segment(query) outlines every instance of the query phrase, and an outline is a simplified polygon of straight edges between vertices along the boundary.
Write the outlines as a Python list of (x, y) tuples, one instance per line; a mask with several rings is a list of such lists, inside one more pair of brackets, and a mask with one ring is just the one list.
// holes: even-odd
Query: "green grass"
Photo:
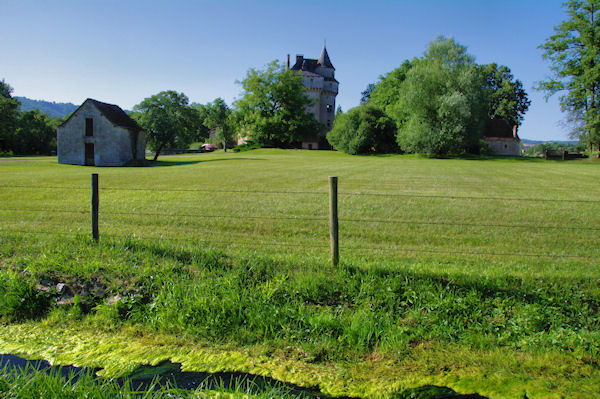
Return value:
[(244, 399), (269, 399), (273, 398), (292, 399), (299, 399), (307, 397), (296, 394), (283, 387), (275, 386), (259, 386), (249, 381), (239, 380), (230, 385), (221, 385), (207, 389), (203, 388), (201, 383), (199, 388), (192, 390), (179, 389), (171, 382), (161, 383), (156, 379), (149, 382), (148, 386), (140, 389), (128, 380), (120, 381), (95, 377), (92, 373), (72, 373), (67, 377), (61, 376), (60, 369), (56, 368), (49, 371), (43, 371), (29, 365), (20, 369), (10, 369), (6, 367), (0, 369), (0, 397), (7, 399), (29, 399), (34, 398), (47, 399), (77, 399), (81, 398), (100, 399), (110, 398), (129, 399), (144, 399), (148, 398), (159, 399), (167, 398), (172, 399), (207, 399), (211, 398)]
[[(259, 150), (240, 153), (215, 153), (161, 157), (161, 161), (148, 168), (90, 168), (57, 164), (54, 158), (0, 161), (0, 313), (6, 323), (32, 318), (50, 329), (71, 330), (78, 326), (120, 337), (128, 327), (150, 335), (183, 337), (187, 343), (251, 354), (228, 367), (244, 369), (254, 356), (291, 362), (293, 369), (305, 370), (304, 384), (318, 384), (328, 393), (374, 397), (428, 384), (449, 386), (463, 393), (476, 392), (493, 397), (589, 397), (599, 393), (600, 381), (600, 277), (597, 238), (600, 227), (600, 201), (597, 196), (598, 163), (586, 161), (556, 162), (522, 159), (430, 159), (411, 156), (377, 156), (355, 157), (329, 152)], [(339, 177), (341, 263), (336, 269), (328, 264), (328, 180), (332, 174)], [(90, 240), (89, 203), (90, 172), (100, 174), (100, 245)], [(279, 370), (273, 363), (259, 372), (283, 380), (299, 378), (296, 372)], [(20, 346), (0, 345), (18, 351), (27, 346), (47, 355), (46, 346), (28, 335)], [(65, 306), (56, 306), (62, 295), (53, 288), (63, 282), (73, 293)]]

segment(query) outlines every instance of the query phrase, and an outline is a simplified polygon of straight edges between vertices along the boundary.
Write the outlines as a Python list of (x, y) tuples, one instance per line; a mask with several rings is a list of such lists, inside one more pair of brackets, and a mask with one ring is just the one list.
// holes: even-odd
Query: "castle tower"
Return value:
[(303, 79), (303, 83), (309, 96), (315, 100), (313, 105), (307, 110), (312, 113), (318, 121), (322, 123), (325, 127), (316, 137), (308, 137), (303, 142), (302, 147), (308, 149), (315, 149), (319, 148), (319, 141), (323, 141), (324, 136), (332, 129), (335, 115), (335, 99), (338, 93), (339, 82), (335, 78), (335, 69), (332, 64), (325, 46), (324, 46), (319, 59), (309, 59), (305, 58), (301, 55), (296, 55), (296, 62), (291, 69), (302, 73)]

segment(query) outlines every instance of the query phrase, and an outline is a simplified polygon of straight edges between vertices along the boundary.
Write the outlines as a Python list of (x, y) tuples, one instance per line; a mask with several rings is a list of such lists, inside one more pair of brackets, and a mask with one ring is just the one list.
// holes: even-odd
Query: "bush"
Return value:
[(333, 129), (327, 135), (327, 139), (334, 149), (350, 154), (383, 153), (391, 153), (400, 151), (395, 140), (396, 129), (394, 122), (379, 109), (369, 105), (361, 105), (350, 110), (345, 114), (340, 114), (336, 117)]
[(247, 143), (239, 145), (238, 145), (233, 148), (233, 151), (236, 152), (240, 152), (252, 150), (262, 148), (262, 146), (256, 143)]
[(10, 322), (37, 318), (45, 315), (50, 307), (51, 301), (51, 295), (42, 291), (38, 291), (32, 283), (21, 276), (13, 275), (4, 276), (0, 281), (0, 314), (3, 319)]

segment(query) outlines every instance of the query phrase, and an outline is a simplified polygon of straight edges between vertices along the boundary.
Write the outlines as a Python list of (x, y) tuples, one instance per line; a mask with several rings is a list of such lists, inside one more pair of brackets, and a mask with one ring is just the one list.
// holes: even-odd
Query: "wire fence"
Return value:
[[(80, 206), (68, 208), (20, 206), (0, 206), (0, 233), (73, 236), (89, 233), (89, 220), (98, 227), (98, 221), (102, 221), (100, 234), (106, 238), (122, 239), (134, 236), (141, 239), (248, 247), (311, 249), (327, 253), (326, 248), (333, 249), (332, 214), (313, 214), (281, 215), (270, 212), (259, 213), (246, 211), (208, 212), (200, 208), (183, 211), (141, 211), (137, 209), (119, 209), (121, 198), (110, 200), (103, 199), (94, 219), (94, 212)], [(411, 253), (450, 256), (502, 257), (593, 260), (599, 254), (589, 250), (589, 245), (579, 248), (562, 245), (560, 238), (574, 242), (595, 243), (600, 226), (579, 225), (559, 220), (552, 223), (528, 223), (435, 219), (424, 220), (393, 217), (346, 217), (342, 208), (342, 216), (335, 216), (335, 223), (342, 223), (340, 244), (337, 237), (335, 245), (345, 252), (377, 252), (401, 254)], [(600, 205), (600, 200), (570, 198), (562, 199), (552, 198), (440, 195), (432, 194), (340, 191), (339, 198), (405, 198), (409, 199), (496, 202), (551, 203), (562, 209), (570, 209), (576, 204)], [(115, 187), (99, 186), (99, 193), (116, 192), (145, 193), (143, 192), (182, 193), (222, 194), (243, 198), (251, 194), (259, 194), (263, 199), (284, 195), (291, 198), (302, 196), (316, 196), (312, 201), (323, 205), (327, 197), (331, 198), (331, 192), (295, 190), (245, 190), (227, 189)], [(545, 241), (531, 251), (513, 247), (508, 252), (505, 245), (495, 245), (492, 239), (489, 243), (466, 245), (453, 249), (436, 247), (435, 240), (440, 238), (457, 241), (478, 241), (481, 230), (486, 230), (502, 238), (507, 235), (496, 230), (519, 230), (529, 234), (528, 239), (543, 237), (559, 238), (555, 246), (550, 242)], [(58, 223), (59, 230), (47, 230), (53, 225), (41, 223), (46, 229), (40, 229), (38, 219), (33, 223), (25, 217), (10, 221), (6, 213), (36, 215), (47, 219), (54, 215), (61, 217), (73, 216), (78, 224), (75, 230), (64, 231), (64, 226)], [(26, 184), (22, 185), (0, 185), (4, 188), (42, 191), (53, 190), (88, 191), (90, 187)], [(410, 239), (411, 234), (402, 229), (426, 228), (433, 227), (446, 230), (432, 232), (431, 236), (421, 235), (422, 243)], [(165, 229), (174, 231), (177, 235), (162, 234), (136, 234), (138, 228)], [(221, 226), (200, 226), (207, 221), (221, 220)], [(393, 226), (391, 231), (381, 231), (381, 225)], [(304, 236), (294, 237), (294, 231), (302, 231)], [(383, 241), (368, 236), (385, 236)], [(591, 234), (587, 236), (568, 237), (587, 233)], [(465, 232), (470, 229), (476, 232), (469, 235)], [(230, 223), (233, 231), (226, 229)], [(303, 231), (300, 224), (307, 224)]]

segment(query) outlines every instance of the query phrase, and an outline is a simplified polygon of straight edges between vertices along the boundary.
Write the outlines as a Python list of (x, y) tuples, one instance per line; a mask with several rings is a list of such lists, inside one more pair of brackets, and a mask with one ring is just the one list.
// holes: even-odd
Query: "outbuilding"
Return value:
[(123, 111), (119, 106), (102, 102), (88, 98), (67, 120), (58, 127), (57, 134), (57, 146), (58, 162), (65, 164), (100, 166), (119, 166), (143, 164), (145, 157), (146, 138), (145, 133), (138, 124)]
[(517, 132), (517, 125), (512, 125), (507, 119), (489, 119), (485, 125), (484, 134), (484, 139), (488, 147), (493, 154), (498, 155), (519, 156), (521, 155), (520, 142)]

